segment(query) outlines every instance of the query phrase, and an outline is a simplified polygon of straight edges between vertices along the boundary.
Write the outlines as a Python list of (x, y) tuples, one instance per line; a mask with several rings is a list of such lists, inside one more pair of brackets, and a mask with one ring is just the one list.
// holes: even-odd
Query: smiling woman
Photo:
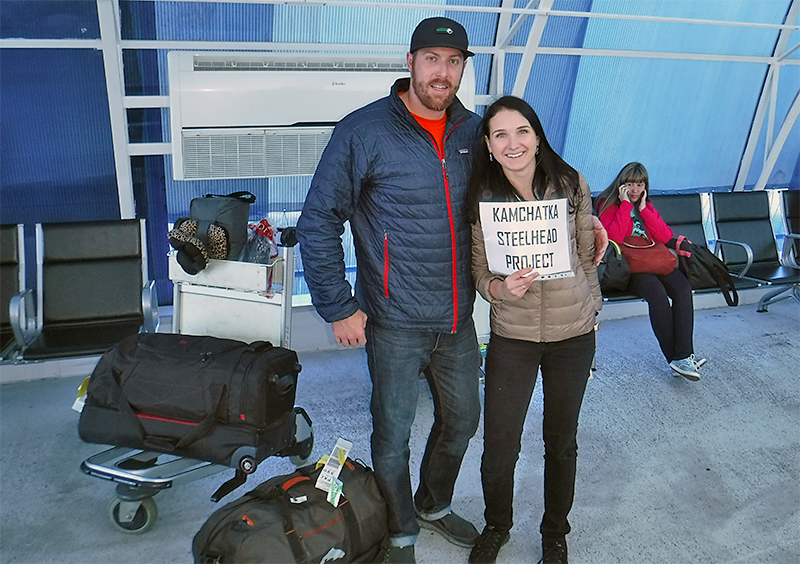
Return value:
[[(521, 447), (521, 435), (540, 368), (544, 390), (545, 506), (541, 526), (543, 563), (567, 563), (566, 535), (570, 530), (568, 518), (574, 495), (577, 449), (577, 423), (595, 349), (594, 328), (596, 312), (603, 306), (594, 263), (595, 249), (590, 191), (585, 179), (549, 146), (538, 116), (524, 100), (507, 95), (490, 106), (483, 117), (481, 133), (484, 143), (479, 143), (467, 199), (472, 225), (472, 271), (477, 290), (491, 305), (491, 332), (485, 367), (484, 450), (481, 469), (487, 525), (469, 556), (470, 563), (494, 563), (501, 548), (508, 540), (513, 521), (514, 471)], [(517, 270), (506, 277), (490, 270), (484, 229), (489, 233), (491, 216), (482, 224), (479, 209), (481, 202), (506, 202), (548, 200), (568, 211), (564, 229), (569, 241), (562, 252), (521, 255), (511, 266)], [(518, 221), (505, 223), (511, 244), (548, 241), (544, 215), (553, 218), (559, 214), (543, 211), (534, 230), (519, 231), (520, 220), (536, 214), (516, 214)], [(561, 258), (568, 265), (566, 274), (555, 278), (539, 277), (540, 271)], [(544, 210), (557, 207), (548, 203), (540, 206)]]

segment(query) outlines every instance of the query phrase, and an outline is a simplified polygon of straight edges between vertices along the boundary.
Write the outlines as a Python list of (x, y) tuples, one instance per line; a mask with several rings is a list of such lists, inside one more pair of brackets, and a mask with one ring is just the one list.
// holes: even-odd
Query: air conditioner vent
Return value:
[(226, 133), (219, 130), (201, 130), (183, 131), (182, 136), (183, 158), (183, 172), (186, 180), (229, 178), (255, 178), (281, 176), (312, 175), (322, 153), (330, 138), (333, 127), (322, 128), (268, 128)]
[(408, 71), (407, 66), (401, 63), (394, 63), (376, 60), (372, 61), (366, 60), (357, 61), (351, 60), (278, 60), (271, 58), (243, 55), (219, 56), (195, 55), (193, 65), (194, 71), (309, 71), (318, 72), (322, 71), (337, 72), (381, 72), (400, 73)]

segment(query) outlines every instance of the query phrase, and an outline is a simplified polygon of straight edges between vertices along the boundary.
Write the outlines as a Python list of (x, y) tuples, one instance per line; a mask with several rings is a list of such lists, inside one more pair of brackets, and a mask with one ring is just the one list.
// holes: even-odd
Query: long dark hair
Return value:
[(650, 200), (649, 180), (647, 170), (641, 163), (635, 162), (630, 162), (622, 168), (612, 183), (601, 193), (596, 198), (597, 215), (599, 216), (608, 208), (613, 205), (619, 206), (620, 202), (619, 193), (619, 189), (622, 184), (643, 182), (645, 185), (645, 191), (646, 201)]
[(500, 164), (489, 159), (489, 151), (484, 139), (489, 137), (489, 122), (500, 110), (512, 110), (520, 113), (530, 124), (539, 141), (539, 150), (536, 156), (536, 168), (532, 184), (532, 190), (535, 197), (541, 200), (547, 189), (548, 185), (552, 183), (558, 198), (568, 198), (571, 208), (577, 208), (582, 196), (578, 172), (563, 160), (549, 145), (537, 114), (525, 100), (512, 96), (504, 96), (496, 101), (487, 109), (482, 121), (480, 131), (481, 138), (477, 142), (475, 159), (468, 189), (466, 217), (470, 223), (475, 223), (479, 218), (479, 201), (516, 201), (518, 193), (506, 177)]

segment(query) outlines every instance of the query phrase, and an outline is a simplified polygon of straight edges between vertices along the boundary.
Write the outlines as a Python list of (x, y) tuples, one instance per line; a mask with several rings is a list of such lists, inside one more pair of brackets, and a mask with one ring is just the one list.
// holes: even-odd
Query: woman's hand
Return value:
[(593, 224), (593, 228), (595, 239), (595, 246), (596, 254), (593, 262), (595, 266), (599, 266), (602, 260), (609, 243), (607, 232), (597, 216), (592, 215)]
[(619, 197), (620, 201), (626, 201), (630, 203), (629, 194), (629, 190), (627, 184), (624, 184), (619, 187)]
[(646, 190), (643, 190), (639, 201), (638, 206), (639, 212), (643, 211), (645, 209), (646, 205), (646, 198), (647, 194)]
[(527, 292), (533, 281), (540, 274), (534, 271), (530, 268), (524, 268), (510, 275), (503, 280), (499, 279), (493, 279), (490, 284), (489, 290), (491, 294), (495, 299), (506, 300), (515, 300), (521, 298)]

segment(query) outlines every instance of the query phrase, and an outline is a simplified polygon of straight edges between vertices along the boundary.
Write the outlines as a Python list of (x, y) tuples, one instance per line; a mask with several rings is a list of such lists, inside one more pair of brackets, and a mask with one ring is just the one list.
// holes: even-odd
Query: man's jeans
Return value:
[[(474, 326), (471, 320), (455, 334), (419, 331), (403, 331), (387, 329), (368, 322), (366, 349), (372, 384), (371, 412), (373, 421), (372, 445), (372, 462), (389, 498), (389, 530), (393, 546), (413, 545), (420, 530), (415, 518), (417, 512), (428, 518), (436, 519), (449, 512), (455, 482), (470, 439), (477, 429), (480, 416), (478, 384), (480, 358)], [(420, 373), (427, 365), (430, 369), (429, 382), (434, 402), (434, 420), (421, 465), (419, 486), (412, 500), (409, 460), (409, 438), (418, 403)]]

